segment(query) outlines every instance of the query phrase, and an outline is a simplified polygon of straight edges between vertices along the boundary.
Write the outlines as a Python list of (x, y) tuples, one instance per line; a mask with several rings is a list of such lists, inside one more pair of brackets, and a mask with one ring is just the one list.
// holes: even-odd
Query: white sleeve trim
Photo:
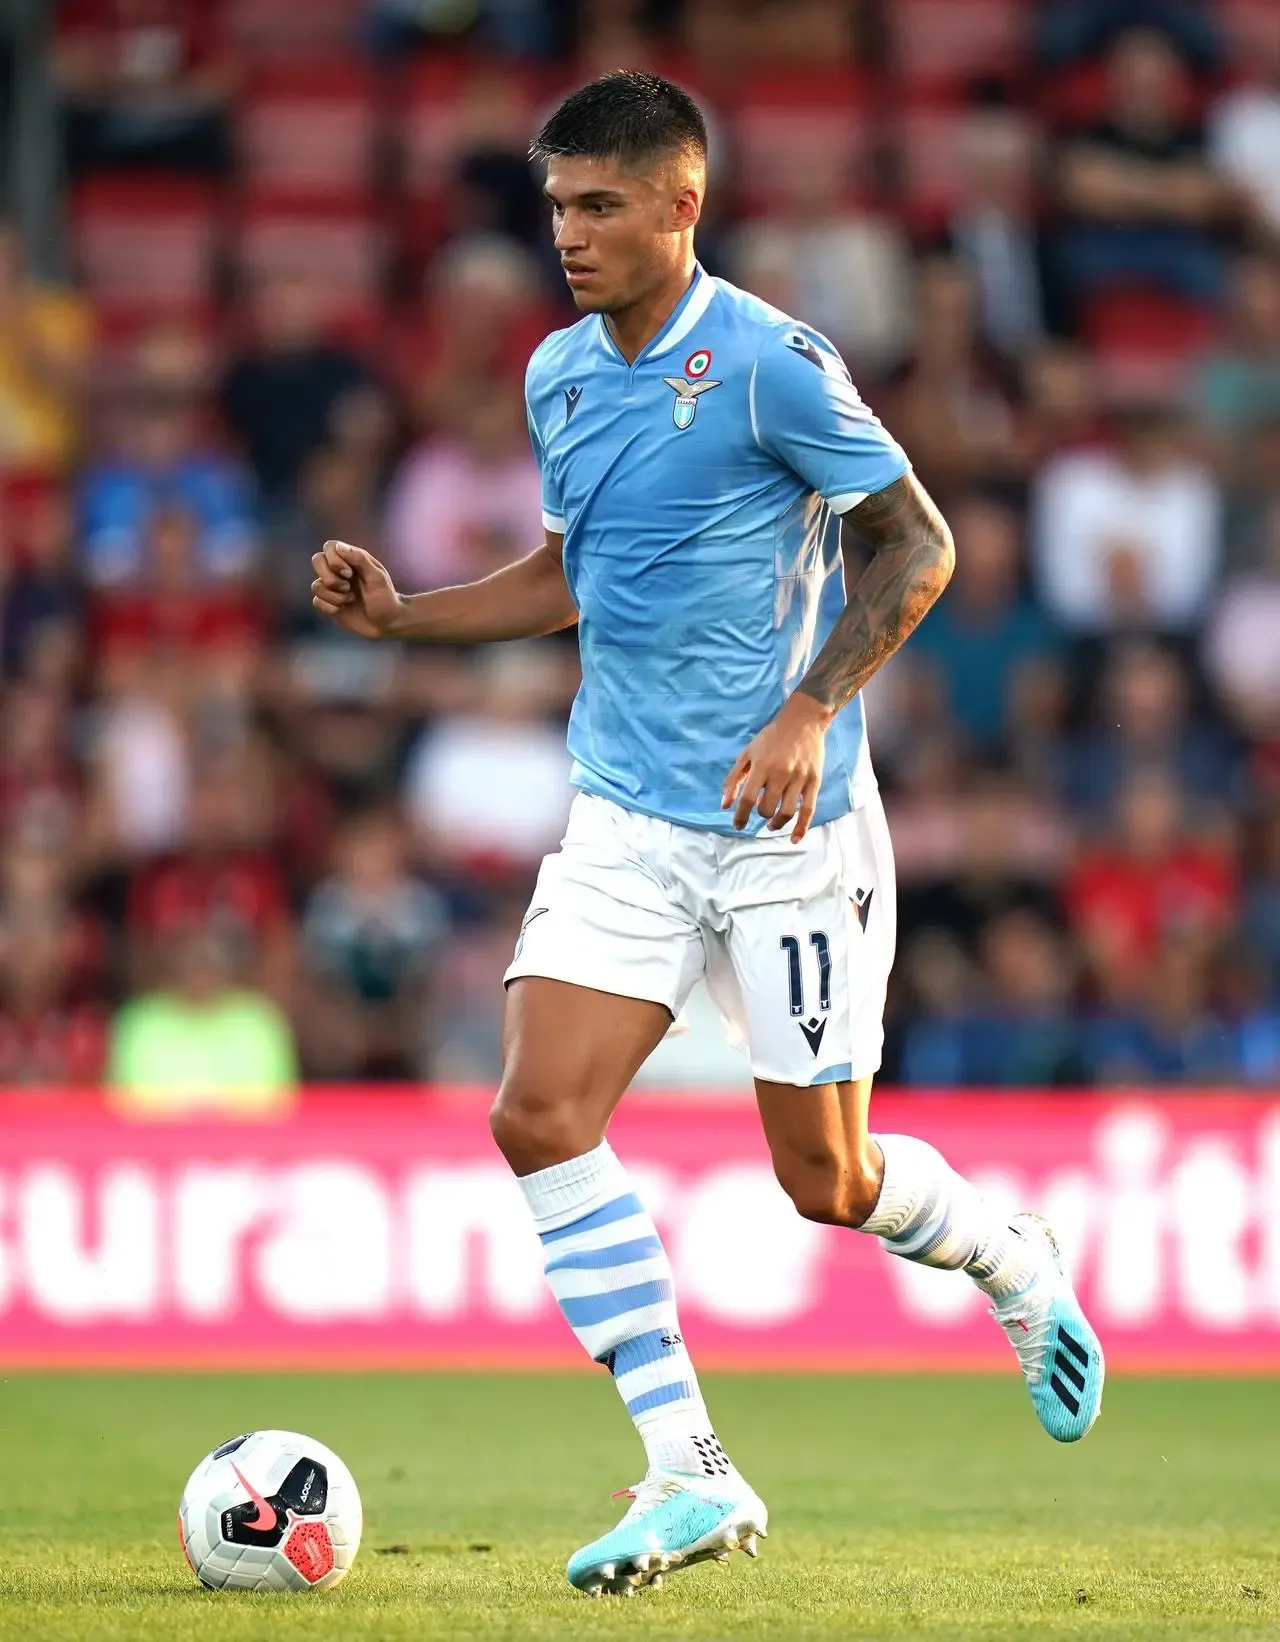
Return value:
[(759, 362), (759, 356), (756, 357), (749, 380), (748, 389), (749, 414), (754, 439), (756, 444), (760, 448), (760, 439), (756, 407), (756, 380)]
[(557, 534), (564, 535), (566, 531), (566, 521), (560, 517), (543, 510), (542, 515), (542, 521), (544, 529)]
[(825, 498), (828, 506), (838, 515), (842, 515), (850, 511), (864, 501), (870, 493), (863, 491), (854, 491), (839, 494)]

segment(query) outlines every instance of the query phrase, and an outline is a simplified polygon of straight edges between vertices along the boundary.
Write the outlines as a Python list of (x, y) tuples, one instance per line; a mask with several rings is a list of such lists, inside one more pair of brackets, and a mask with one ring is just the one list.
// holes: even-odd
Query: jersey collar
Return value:
[[(674, 349), (690, 332), (706, 311), (716, 292), (715, 281), (696, 262), (693, 279), (665, 325), (636, 358), (635, 366)], [(603, 348), (613, 359), (621, 361), (622, 357), (608, 331), (604, 316), (598, 318), (599, 335)]]

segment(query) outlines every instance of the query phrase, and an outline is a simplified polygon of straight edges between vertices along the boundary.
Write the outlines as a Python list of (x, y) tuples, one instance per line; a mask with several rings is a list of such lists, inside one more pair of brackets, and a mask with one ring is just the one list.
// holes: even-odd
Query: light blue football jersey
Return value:
[[(530, 435), (541, 471), (544, 525), (564, 535), (564, 570), (577, 609), (583, 681), (568, 726), (574, 785), (627, 808), (701, 830), (732, 832), (732, 815), (719, 807), (722, 782), (743, 747), (779, 710), (821, 647), (845, 603), (838, 516), (904, 475), (908, 460), (858, 396), (834, 347), (811, 329), (700, 268), (665, 327), (629, 366), (597, 314), (546, 338), (531, 358), (525, 382)], [(848, 812), (873, 784), (862, 701), (855, 696), (831, 724), (815, 822), (820, 825)]]

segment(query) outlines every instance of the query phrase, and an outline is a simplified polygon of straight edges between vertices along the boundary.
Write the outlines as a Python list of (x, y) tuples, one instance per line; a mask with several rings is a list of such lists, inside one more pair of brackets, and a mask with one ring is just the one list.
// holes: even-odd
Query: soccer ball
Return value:
[(354, 1479), (345, 1464), (327, 1447), (295, 1432), (264, 1430), (240, 1435), (221, 1444), (196, 1467), (184, 1490), (178, 1514), (179, 1537), (186, 1559), (201, 1582), (214, 1589), (267, 1590), (306, 1590), (333, 1586), (345, 1577), (355, 1558), (362, 1531), (362, 1506)]

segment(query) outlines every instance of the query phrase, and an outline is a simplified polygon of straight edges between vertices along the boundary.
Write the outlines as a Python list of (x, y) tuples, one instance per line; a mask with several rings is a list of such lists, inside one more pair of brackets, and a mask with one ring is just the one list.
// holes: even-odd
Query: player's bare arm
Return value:
[(734, 826), (745, 828), (754, 807), (774, 831), (795, 819), (792, 839), (799, 843), (812, 821), (822, 777), (825, 733), (833, 718), (906, 640), (948, 584), (954, 564), (954, 546), (945, 519), (911, 472), (853, 508), (846, 517), (873, 556), (849, 592), (845, 609), (800, 684), (779, 713), (742, 752), (724, 783), (722, 807), (735, 805)]
[(399, 594), (386, 567), (369, 551), (338, 541), (326, 542), (322, 551), (311, 556), (315, 577), (311, 587), (313, 607), (349, 631), (368, 639), (392, 638), (446, 644), (474, 644), (541, 636), (573, 626), (578, 617), (562, 568), (562, 535), (547, 531), (543, 544), (521, 559), (477, 582), (413, 595)]

